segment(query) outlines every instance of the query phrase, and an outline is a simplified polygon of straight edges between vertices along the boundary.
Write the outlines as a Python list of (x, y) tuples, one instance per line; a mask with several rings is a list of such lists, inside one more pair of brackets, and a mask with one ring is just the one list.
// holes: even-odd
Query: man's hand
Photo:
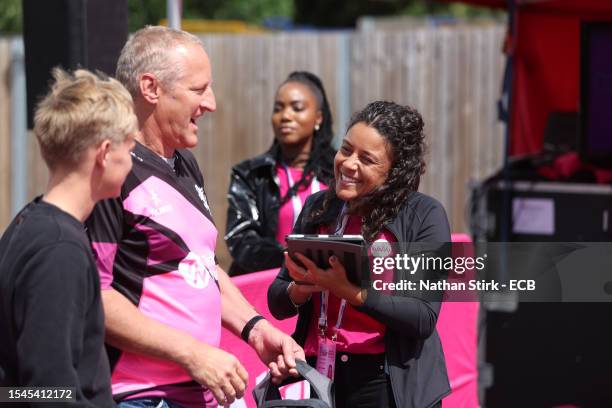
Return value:
[(279, 384), (289, 375), (298, 376), (295, 360), (295, 358), (305, 360), (304, 350), (290, 336), (277, 329), (265, 320), (260, 320), (253, 328), (250, 332), (248, 342), (254, 349), (262, 361), (269, 366), (272, 377), (273, 384)]
[(106, 336), (106, 342), (122, 350), (173, 362), (184, 368), (195, 381), (209, 388), (220, 405), (229, 406), (234, 399), (243, 397), (248, 379), (248, 375), (245, 369), (234, 356), (222, 350), (207, 344), (200, 342), (188, 334), (159, 322), (146, 316), (124, 296), (113, 289), (102, 290), (102, 296), (105, 314)]
[(219, 405), (228, 406), (233, 403), (236, 398), (242, 398), (248, 382), (248, 373), (236, 357), (218, 348), (203, 343), (195, 342), (192, 347), (192, 351), (184, 366), (195, 381), (204, 385), (211, 390)]

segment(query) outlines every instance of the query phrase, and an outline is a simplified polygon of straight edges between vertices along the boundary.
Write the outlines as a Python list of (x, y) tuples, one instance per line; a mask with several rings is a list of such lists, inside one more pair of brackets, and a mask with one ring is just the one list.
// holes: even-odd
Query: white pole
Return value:
[(22, 38), (15, 37), (11, 39), (10, 43), (11, 51), (11, 66), (10, 73), (11, 95), (10, 99), (11, 105), (11, 153), (12, 157), (11, 164), (11, 215), (15, 215), (27, 202), (28, 195), (27, 191), (28, 183), (28, 143), (26, 89), (25, 67), (24, 46)]
[(167, 13), (168, 27), (176, 29), (181, 29), (181, 18), (182, 4), (182, 0), (167, 0)]

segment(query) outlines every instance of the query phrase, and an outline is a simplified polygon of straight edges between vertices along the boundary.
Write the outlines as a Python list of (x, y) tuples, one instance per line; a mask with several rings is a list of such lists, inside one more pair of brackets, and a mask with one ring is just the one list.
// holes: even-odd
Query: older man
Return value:
[(210, 61), (199, 39), (185, 32), (162, 27), (147, 27), (137, 32), (125, 45), (118, 62), (117, 77), (132, 94), (140, 130), (133, 156), (133, 168), (122, 188), (120, 199), (101, 201), (88, 221), (89, 232), (98, 261), (112, 370), (113, 393), (120, 406), (214, 406), (218, 403), (226, 405), (243, 395), (247, 382), (247, 372), (236, 357), (218, 348), (222, 325), (245, 339), (269, 367), (276, 378), (295, 371), (295, 357), (303, 358), (303, 351), (290, 337), (273, 327), (254, 310), (216, 262), (214, 251), (218, 234), (209, 211), (201, 173), (194, 157), (186, 148), (194, 147), (198, 140), (198, 118), (216, 109)]

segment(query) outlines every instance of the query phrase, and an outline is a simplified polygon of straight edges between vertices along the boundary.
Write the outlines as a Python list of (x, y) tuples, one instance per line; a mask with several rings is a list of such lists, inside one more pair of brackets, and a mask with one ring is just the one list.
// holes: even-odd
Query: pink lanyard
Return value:
[[(326, 330), (328, 325), (327, 322), (327, 313), (329, 301), (329, 290), (321, 291), (321, 305), (320, 316), (318, 322), (320, 333), (322, 337), (325, 337)], [(335, 234), (339, 235), (343, 235), (345, 229), (348, 222), (348, 215), (346, 212), (347, 207), (345, 203), (338, 218)], [(337, 333), (341, 326), (343, 317), (346, 307), (346, 300), (342, 298), (340, 305), (338, 316), (335, 326), (335, 330), (332, 336), (332, 340), (336, 341)]]
[[(293, 221), (292, 226), (294, 226), (300, 213), (302, 209), (302, 204), (301, 200), (297, 191), (292, 197), (293, 215)], [(283, 163), (283, 166), (287, 174), (287, 178), (289, 187), (290, 190), (295, 184), (289, 168), (286, 164)], [(313, 177), (311, 184), (311, 194), (317, 193), (320, 189), (320, 185), (316, 177)]]

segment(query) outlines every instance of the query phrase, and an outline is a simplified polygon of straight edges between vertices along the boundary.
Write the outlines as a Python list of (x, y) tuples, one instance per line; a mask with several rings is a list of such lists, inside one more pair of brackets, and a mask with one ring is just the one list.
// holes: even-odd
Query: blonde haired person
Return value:
[(37, 107), (34, 123), (34, 132), (50, 174), (46, 192), (21, 209), (0, 240), (0, 387), (24, 386), (73, 388), (63, 396), (74, 398), (80, 406), (112, 406), (108, 362), (103, 343), (104, 321), (98, 276), (83, 223), (98, 200), (116, 196), (132, 165), (130, 155), (137, 126), (130, 94), (118, 81), (80, 69), (71, 74), (55, 68), (53, 75), (55, 80), (50, 91)]

